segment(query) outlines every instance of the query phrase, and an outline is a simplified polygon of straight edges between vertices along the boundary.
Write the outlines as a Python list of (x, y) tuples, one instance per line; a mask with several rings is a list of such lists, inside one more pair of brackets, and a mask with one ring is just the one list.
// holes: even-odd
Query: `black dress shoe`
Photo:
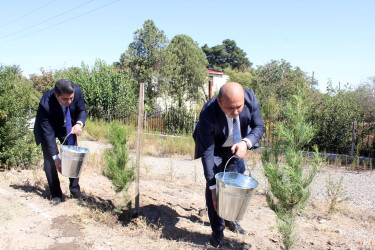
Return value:
[(81, 192), (77, 193), (71, 193), (70, 197), (73, 198), (83, 200), (87, 200), (88, 198), (89, 197)]
[(212, 246), (216, 248), (219, 247), (221, 247), (223, 244), (223, 236), (224, 238), (223, 232), (213, 232), (209, 241)]
[(52, 205), (56, 206), (56, 205), (60, 204), (62, 200), (61, 197), (53, 197), (51, 200)]
[(237, 222), (233, 221), (225, 221), (225, 226), (231, 231), (236, 233), (245, 234), (247, 233), (246, 230), (243, 229)]

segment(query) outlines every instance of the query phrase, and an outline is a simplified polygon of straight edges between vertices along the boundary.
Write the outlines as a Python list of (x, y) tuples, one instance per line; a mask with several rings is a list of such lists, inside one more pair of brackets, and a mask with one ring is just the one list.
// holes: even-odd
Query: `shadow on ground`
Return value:
[[(209, 228), (209, 223), (203, 223), (196, 215), (186, 216), (180, 215), (177, 211), (166, 205), (149, 205), (140, 208), (139, 215), (145, 217), (147, 223), (156, 227), (162, 227), (162, 237), (170, 240), (181, 241), (201, 246), (205, 246), (210, 247), (207, 243), (210, 237), (210, 234), (204, 234), (179, 228), (176, 226), (180, 219), (185, 219), (197, 224), (194, 228), (202, 226), (208, 226)], [(224, 241), (225, 241), (224, 245), (221, 249), (249, 249), (251, 245), (231, 239), (225, 238)], [(186, 208), (180, 207), (186, 211), (194, 210), (190, 208)]]
[[(180, 215), (176, 210), (167, 205), (149, 205), (139, 208), (139, 216), (143, 216), (146, 220), (147, 224), (157, 228), (162, 228), (162, 237), (169, 240), (180, 241), (205, 247), (210, 250), (210, 246), (206, 244), (209, 241), (210, 235), (179, 228), (176, 226), (180, 219), (185, 219), (195, 224), (194, 228), (201, 227), (201, 226), (210, 227), (209, 223), (203, 221), (197, 216), (193, 214), (189, 216)], [(117, 216), (118, 222), (125, 226), (135, 217), (131, 209), (124, 209), (118, 212), (111, 200), (106, 200), (96, 196), (88, 196), (88, 198), (84, 200), (79, 200), (78, 205), (86, 207), (92, 210), (98, 210), (111, 213)], [(22, 190), (27, 193), (34, 193), (43, 198), (49, 201), (49, 191), (41, 188), (30, 185), (11, 185), (12, 188)], [(251, 245), (232, 239), (224, 238), (224, 245), (221, 249), (247, 249), (251, 248)], [(186, 208), (179, 206), (187, 212), (194, 210), (190, 208)]]
[(39, 196), (45, 199), (49, 199), (49, 191), (45, 190), (47, 189), (42, 189), (38, 187), (30, 185), (10, 185), (10, 187), (17, 190), (21, 190), (25, 192), (26, 193), (34, 193)]

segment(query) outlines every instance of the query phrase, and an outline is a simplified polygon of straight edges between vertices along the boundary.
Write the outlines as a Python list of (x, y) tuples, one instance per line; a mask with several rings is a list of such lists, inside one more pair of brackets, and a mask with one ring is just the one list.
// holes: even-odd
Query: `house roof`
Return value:
[(207, 71), (210, 75), (211, 74), (223, 75), (223, 72), (209, 69), (207, 69)]

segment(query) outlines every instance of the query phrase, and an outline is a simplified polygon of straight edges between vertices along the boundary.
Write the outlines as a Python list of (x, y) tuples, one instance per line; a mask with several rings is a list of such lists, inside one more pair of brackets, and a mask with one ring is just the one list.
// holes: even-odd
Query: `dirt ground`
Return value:
[[(91, 151), (80, 178), (81, 190), (89, 196), (89, 200), (84, 202), (69, 198), (68, 181), (66, 177), (60, 176), (61, 186), (65, 197), (64, 202), (56, 206), (51, 205), (46, 180), (41, 163), (32, 170), (16, 170), (0, 172), (0, 249), (211, 249), (207, 244), (211, 231), (207, 216), (199, 212), (204, 208), (204, 189), (205, 183), (200, 160), (192, 160), (186, 157), (159, 158), (146, 156), (142, 157), (140, 173), (140, 205), (139, 216), (126, 223), (126, 214), (123, 209), (125, 193), (116, 193), (110, 181), (101, 174), (104, 159), (101, 154), (107, 145), (101, 143), (85, 141), (80, 146), (88, 147)], [(317, 195), (313, 195), (304, 213), (299, 216), (296, 231), (300, 237), (295, 249), (375, 249), (375, 214), (373, 206), (356, 206), (349, 202), (342, 203), (338, 212), (327, 215), (328, 202)], [(256, 190), (244, 218), (239, 224), (248, 231), (245, 236), (224, 230), (225, 240), (224, 249), (282, 249), (282, 238), (277, 229), (274, 213), (268, 208), (265, 198), (265, 182), (262, 178), (261, 166), (259, 162), (252, 169), (253, 177), (259, 180), (259, 186)], [(129, 187), (128, 196), (134, 201), (135, 185)]]

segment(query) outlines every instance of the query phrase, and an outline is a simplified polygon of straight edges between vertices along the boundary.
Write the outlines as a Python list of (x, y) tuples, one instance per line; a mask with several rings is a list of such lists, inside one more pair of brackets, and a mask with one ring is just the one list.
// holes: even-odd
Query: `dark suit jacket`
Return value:
[[(54, 94), (55, 90), (51, 89), (43, 95), (40, 101), (36, 116), (34, 128), (34, 133), (37, 146), (42, 142), (42, 146), (46, 148), (51, 156), (59, 154), (58, 148), (56, 142), (56, 137), (62, 142), (67, 134), (66, 129), (64, 122), (64, 116), (63, 111), (60, 104), (56, 98)], [(81, 121), (84, 125), (85, 123), (87, 114), (84, 101), (83, 95), (79, 86), (75, 84), (74, 98), (70, 106), (70, 110), (72, 121), (73, 127), (77, 121)]]
[[(221, 109), (217, 101), (217, 95), (205, 104), (200, 114), (199, 121), (195, 129), (193, 136), (196, 144), (195, 151), (195, 159), (202, 157), (202, 161), (206, 180), (209, 185), (215, 185), (215, 174), (221, 171), (220, 166), (222, 162), (222, 154), (221, 148), (228, 136), (228, 126), (225, 114)], [(259, 139), (261, 139), (264, 132), (264, 126), (260, 110), (259, 104), (252, 90), (245, 89), (245, 102), (243, 110), (239, 115), (242, 138), (247, 138), (251, 141), (253, 148), (257, 147)]]

